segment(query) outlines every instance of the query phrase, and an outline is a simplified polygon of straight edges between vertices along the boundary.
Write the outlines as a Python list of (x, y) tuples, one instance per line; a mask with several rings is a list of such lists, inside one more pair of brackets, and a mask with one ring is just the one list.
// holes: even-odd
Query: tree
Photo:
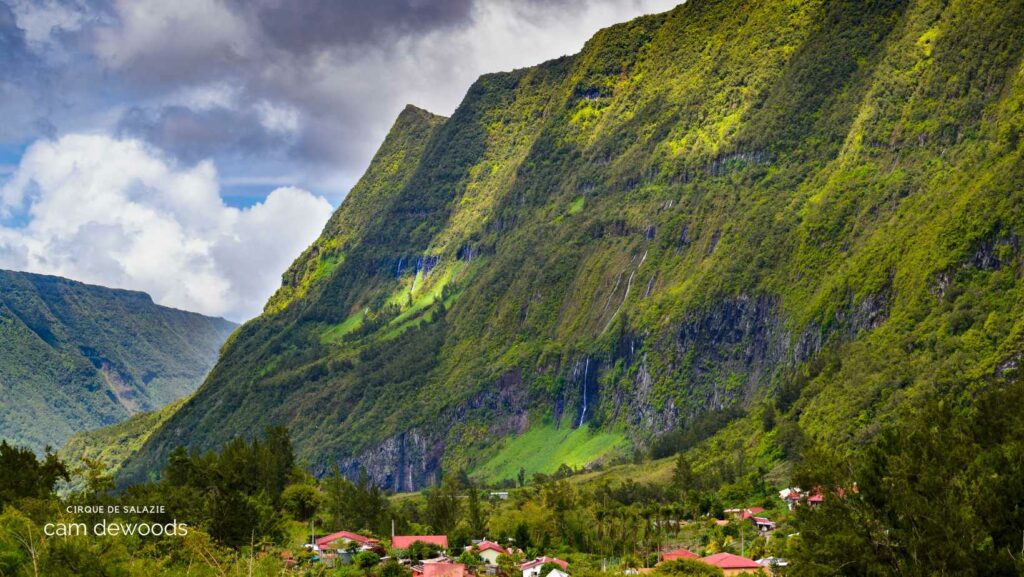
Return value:
[(477, 574), (479, 570), (483, 565), (483, 561), (477, 552), (472, 549), (464, 550), (458, 558), (457, 562), (465, 565), (471, 574)]
[(388, 524), (391, 513), (390, 505), (385, 495), (372, 481), (363, 469), (361, 473), (358, 482), (354, 483), (343, 476), (336, 465), (323, 483), (324, 494), (323, 503), (329, 523), (336, 527), (355, 527), (377, 533), (384, 533), (389, 529)]
[(480, 491), (470, 482), (468, 487), (467, 498), (467, 522), (471, 531), (475, 538), (481, 538), (486, 535), (487, 513), (483, 510), (480, 495)]
[(665, 561), (658, 565), (655, 571), (655, 575), (667, 577), (720, 577), (724, 574), (722, 569), (694, 559), (678, 559), (680, 560)]
[(368, 569), (380, 564), (380, 557), (378, 554), (371, 551), (363, 551), (354, 555), (353, 561), (356, 566), (362, 569)]
[(410, 569), (400, 564), (394, 559), (389, 559), (379, 567), (378, 577), (411, 577), (412, 574)]
[(458, 522), (460, 509), (459, 497), (457, 487), (446, 478), (440, 486), (426, 492), (427, 521), (436, 532), (447, 533), (453, 530)]
[(42, 461), (30, 449), (12, 446), (3, 440), (0, 444), (0, 506), (19, 499), (28, 498), (46, 499), (50, 496), (58, 480), (70, 481), (67, 468), (50, 447), (46, 447)]
[(979, 392), (976, 400), (959, 403), (935, 399), (903, 416), (880, 433), (873, 445), (856, 454), (841, 454), (822, 446), (806, 449), (795, 479), (800, 486), (812, 487), (824, 497), (821, 505), (797, 507), (796, 524), (800, 534), (793, 547), (793, 575), (836, 575), (894, 574), (911, 575), (1006, 575), (1024, 573), (1024, 557), (1020, 554), (1024, 513), (1024, 417), (1018, 407), (1024, 406), (1024, 381), (1007, 385), (993, 384)]
[(97, 460), (84, 457), (82, 460), (82, 464), (77, 473), (84, 478), (86, 495), (93, 500), (105, 495), (114, 490), (115, 486), (112, 476), (107, 473), (103, 464)]
[(314, 516), (319, 508), (322, 498), (316, 487), (308, 484), (294, 484), (287, 487), (282, 494), (282, 503), (285, 509), (291, 514), (294, 519), (301, 521), (307, 521)]
[(519, 573), (519, 560), (514, 556), (506, 554), (499, 554), (496, 561), (500, 574), (501, 574), (507, 577), (512, 577)]

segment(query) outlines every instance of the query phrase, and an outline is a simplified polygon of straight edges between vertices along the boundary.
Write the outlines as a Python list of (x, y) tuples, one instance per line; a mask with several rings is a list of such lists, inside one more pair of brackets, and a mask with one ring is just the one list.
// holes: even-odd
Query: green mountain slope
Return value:
[[(115, 474), (129, 457), (138, 451), (153, 432), (158, 428), (185, 403), (186, 399), (182, 398), (154, 411), (138, 413), (118, 423), (97, 429), (78, 432), (71, 436), (60, 450), (58, 454), (72, 474), (79, 474), (84, 468), (86, 459), (97, 462), (107, 474)], [(81, 477), (74, 480), (81, 484)]]
[[(271, 423), (291, 427), (299, 452), (321, 472), (335, 463), (353, 475), (362, 467), (387, 488), (410, 489), (430, 483), (442, 469), (466, 468), (488, 478), (511, 472), (513, 459), (552, 466), (529, 449), (546, 450), (542, 431), (584, 428), (587, 459), (622, 450), (622, 439), (641, 449), (680, 430), (757, 412), (770, 403), (786, 422), (839, 447), (863, 443), (893, 414), (924, 396), (960, 394), (967, 384), (1016, 372), (1024, 329), (1021, 272), (1024, 98), (1024, 4), (926, 0), (864, 2), (693, 0), (669, 12), (601, 30), (578, 54), (531, 68), (481, 77), (449, 120), (410, 108), (403, 112), (365, 175), (316, 242), (291, 268), (263, 315), (240, 329), (204, 385), (126, 465), (123, 479), (142, 478), (178, 444), (208, 448)], [(720, 437), (775, 460), (785, 453), (774, 436), (745, 441), (749, 419), (728, 426)]]
[(57, 277), (0, 270), (0, 438), (37, 449), (47, 445), (60, 446), (75, 432), (113, 424), (135, 413), (159, 408), (192, 392), (217, 359), (218, 349), (236, 325), (224, 320), (158, 306), (144, 293), (93, 286)]

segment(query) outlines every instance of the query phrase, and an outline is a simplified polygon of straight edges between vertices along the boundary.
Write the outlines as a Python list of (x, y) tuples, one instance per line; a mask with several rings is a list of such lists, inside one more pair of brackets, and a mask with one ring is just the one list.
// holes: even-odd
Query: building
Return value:
[(407, 549), (416, 542), (435, 545), (446, 550), (448, 549), (448, 537), (445, 535), (425, 535), (421, 536), (393, 536), (391, 544), (392, 548), (397, 549)]
[(775, 522), (763, 517), (752, 517), (751, 519), (757, 528), (759, 532), (764, 533), (774, 530), (776, 526)]
[(800, 499), (801, 493), (799, 488), (787, 488), (779, 491), (779, 496), (786, 504), (789, 510), (792, 511), (798, 503)]
[(356, 533), (345, 531), (338, 531), (317, 539), (316, 538), (314, 551), (321, 551), (347, 549), (353, 544), (360, 550), (383, 550), (379, 541)]
[[(522, 577), (541, 577), (540, 572), (543, 566), (548, 563), (552, 563), (560, 567), (562, 571), (568, 570), (568, 562), (555, 558), (544, 556), (524, 563), (519, 566), (522, 572)], [(548, 577), (546, 575), (542, 577)]]
[(663, 553), (661, 557), (663, 561), (672, 561), (682, 559), (699, 559), (700, 556), (684, 548), (679, 548)]
[(464, 564), (442, 561), (424, 561), (422, 565), (417, 565), (412, 568), (413, 577), (468, 577), (469, 575)]
[(551, 569), (545, 577), (569, 577), (569, 574), (561, 570), (557, 569)]
[(726, 509), (724, 513), (737, 519), (744, 520), (748, 519), (764, 511), (764, 507), (749, 507), (747, 508), (738, 508)]
[[(488, 565), (497, 565), (497, 559), (499, 555), (506, 555), (510, 553), (503, 547), (497, 543), (484, 540), (475, 545), (478, 555), (485, 560)], [(473, 549), (473, 547), (467, 547), (467, 551)]]
[(730, 553), (722, 552), (702, 558), (702, 562), (718, 567), (722, 570), (725, 577), (729, 577), (737, 575), (757, 573), (765, 568), (753, 560)]

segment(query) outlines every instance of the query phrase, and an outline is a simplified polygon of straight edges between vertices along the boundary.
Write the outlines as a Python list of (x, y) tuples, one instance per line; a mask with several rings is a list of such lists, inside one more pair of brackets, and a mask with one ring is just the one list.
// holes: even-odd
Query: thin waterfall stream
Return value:
[(585, 363), (585, 368), (583, 381), (582, 402), (582, 409), (580, 419), (577, 428), (582, 427), (587, 411), (587, 381), (589, 366), (589, 357), (587, 357)]

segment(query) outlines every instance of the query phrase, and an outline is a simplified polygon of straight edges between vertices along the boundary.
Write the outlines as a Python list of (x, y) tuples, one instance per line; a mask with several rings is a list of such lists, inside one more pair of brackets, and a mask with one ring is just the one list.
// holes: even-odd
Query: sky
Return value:
[(575, 52), (600, 28), (644, 14), (669, 10), (676, 0), (0, 0), (0, 268), (58, 275), (95, 284), (146, 291), (160, 304), (241, 321), (256, 316), (280, 282), (281, 273), (313, 240), (365, 168), (399, 111), (410, 103), (439, 114), (450, 115), (478, 75), (527, 66)]

